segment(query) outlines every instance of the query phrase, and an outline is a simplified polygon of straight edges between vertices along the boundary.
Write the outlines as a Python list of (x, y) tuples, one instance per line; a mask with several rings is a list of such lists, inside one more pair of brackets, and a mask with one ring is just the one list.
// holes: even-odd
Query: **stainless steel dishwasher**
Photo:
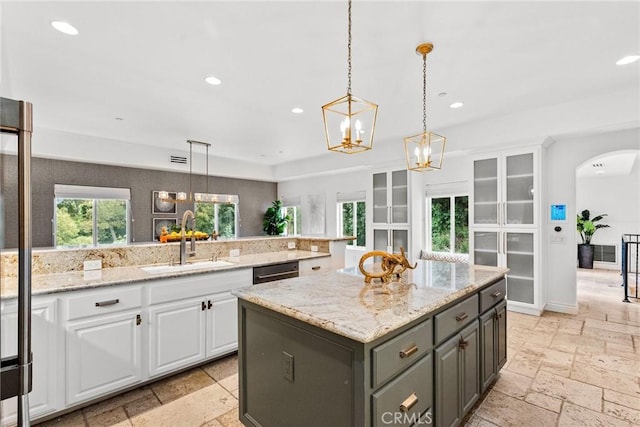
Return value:
[(256, 267), (253, 268), (253, 284), (257, 284), (279, 280), (296, 277), (299, 277), (299, 264), (297, 260), (287, 262)]

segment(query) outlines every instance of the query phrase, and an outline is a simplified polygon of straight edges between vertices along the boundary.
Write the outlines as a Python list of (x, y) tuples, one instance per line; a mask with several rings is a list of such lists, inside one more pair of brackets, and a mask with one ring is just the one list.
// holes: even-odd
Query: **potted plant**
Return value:
[(269, 235), (282, 235), (287, 225), (291, 220), (291, 217), (282, 213), (282, 202), (279, 200), (275, 200), (272, 204), (266, 211), (263, 218), (263, 230)]
[(593, 269), (594, 249), (591, 240), (593, 235), (597, 229), (610, 227), (609, 225), (603, 224), (595, 224), (608, 214), (603, 214), (590, 218), (590, 210), (583, 210), (577, 217), (577, 230), (582, 240), (582, 244), (578, 244), (578, 256), (579, 268)]

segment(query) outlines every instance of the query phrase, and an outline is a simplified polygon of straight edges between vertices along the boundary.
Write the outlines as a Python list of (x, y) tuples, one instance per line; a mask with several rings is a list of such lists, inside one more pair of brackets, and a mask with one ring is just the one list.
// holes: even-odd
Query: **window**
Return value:
[(195, 203), (195, 209), (196, 231), (204, 232), (210, 235), (215, 231), (219, 234), (219, 238), (224, 239), (232, 239), (237, 237), (237, 203)]
[(290, 220), (287, 224), (286, 235), (300, 235), (302, 230), (302, 223), (301, 206), (283, 206), (282, 211), (283, 215), (289, 215)]
[(365, 203), (366, 194), (363, 190), (351, 193), (337, 193), (338, 211), (337, 220), (338, 232), (340, 236), (354, 236), (356, 239), (346, 244), (361, 247), (366, 247), (366, 201)]
[(469, 231), (468, 228), (468, 196), (464, 195), (458, 196), (428, 197), (427, 204), (430, 224), (428, 238), (429, 246), (431, 251), (438, 252), (469, 253), (468, 242)]
[(56, 184), (54, 188), (54, 205), (54, 234), (56, 247), (69, 247), (100, 246), (126, 244), (130, 241), (129, 230), (130, 189), (62, 185)]

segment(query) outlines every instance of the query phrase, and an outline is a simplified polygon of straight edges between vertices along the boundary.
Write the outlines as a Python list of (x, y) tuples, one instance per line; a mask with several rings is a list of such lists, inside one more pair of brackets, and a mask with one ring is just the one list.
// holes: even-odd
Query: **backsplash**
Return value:
[[(83, 271), (83, 261), (92, 260), (102, 260), (102, 268), (109, 268), (139, 265), (160, 264), (174, 262), (179, 262), (179, 242), (162, 244), (158, 243), (101, 248), (67, 249), (52, 249), (32, 250), (32, 274), (41, 274), (63, 273), (69, 271)], [(312, 245), (318, 247), (318, 252), (329, 252), (330, 241), (336, 239), (293, 237), (289, 238), (279, 237), (256, 238), (225, 241), (212, 241), (196, 242), (196, 255), (194, 259), (210, 259), (214, 257), (228, 257), (231, 249), (239, 249), (241, 255), (284, 251), (288, 251), (288, 244), (293, 241), (296, 245), (296, 249), (309, 251)], [(0, 273), (2, 277), (16, 277), (18, 268), (18, 258), (16, 250), (0, 254)]]

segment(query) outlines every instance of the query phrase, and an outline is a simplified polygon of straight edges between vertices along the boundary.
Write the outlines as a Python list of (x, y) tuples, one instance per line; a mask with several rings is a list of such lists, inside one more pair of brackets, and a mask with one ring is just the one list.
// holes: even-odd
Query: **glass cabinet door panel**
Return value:
[(409, 248), (408, 235), (408, 230), (391, 230), (392, 236), (392, 241), (393, 253), (400, 253), (400, 248), (403, 248), (407, 257), (409, 257), (408, 252)]
[(533, 224), (534, 220), (534, 192), (533, 153), (509, 156), (506, 157), (506, 224)]
[(374, 236), (374, 251), (387, 251), (388, 247), (388, 236), (389, 232), (385, 229), (377, 229), (373, 230)]
[(397, 224), (404, 223), (408, 223), (408, 179), (407, 170), (400, 170), (391, 172), (392, 184), (391, 194), (392, 204), (391, 222)]
[(388, 221), (387, 185), (387, 173), (378, 173), (373, 175), (373, 223), (387, 223)]
[(507, 267), (511, 270), (507, 276), (507, 286), (508, 290), (507, 295), (509, 300), (522, 302), (530, 304), (534, 302), (534, 235), (531, 233), (506, 233), (506, 247)]
[(474, 264), (492, 266), (498, 266), (498, 232), (484, 232), (476, 231), (474, 234)]
[(498, 163), (497, 158), (486, 159), (474, 161), (474, 224), (497, 224), (498, 212)]

